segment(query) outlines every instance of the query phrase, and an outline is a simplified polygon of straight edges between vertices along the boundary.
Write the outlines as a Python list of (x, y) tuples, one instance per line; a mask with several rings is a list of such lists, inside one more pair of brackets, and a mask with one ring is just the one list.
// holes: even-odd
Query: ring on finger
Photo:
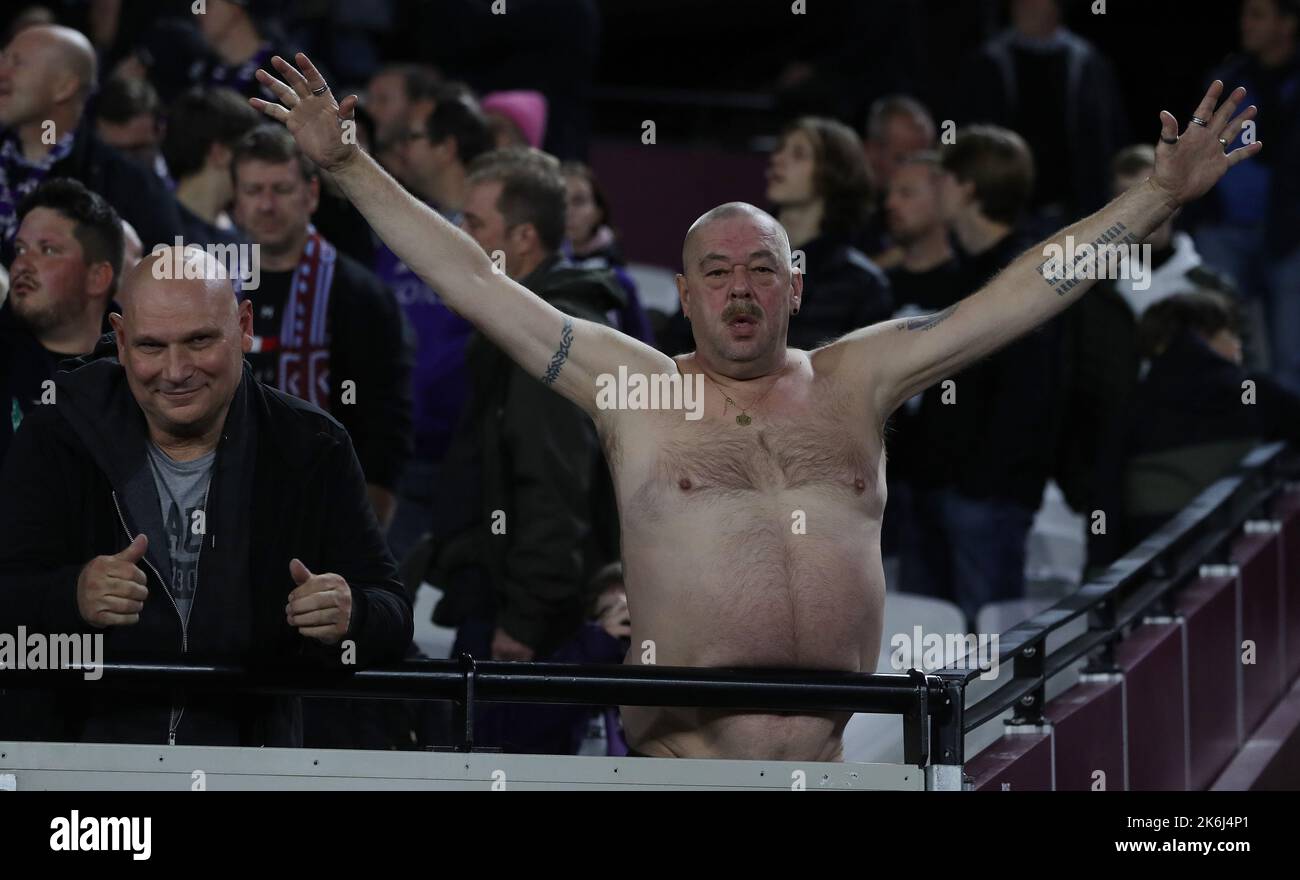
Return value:
[(317, 89), (312, 89), (312, 94), (315, 96), (320, 96), (324, 94), (328, 89), (328, 85), (323, 85)]

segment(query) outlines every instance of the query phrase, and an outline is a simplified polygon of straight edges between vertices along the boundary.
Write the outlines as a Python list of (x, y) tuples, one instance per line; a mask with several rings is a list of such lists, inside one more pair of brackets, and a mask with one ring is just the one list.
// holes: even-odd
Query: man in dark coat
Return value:
[[(364, 478), (347, 434), (335, 419), (306, 403), (255, 382), (243, 360), (252, 339), (252, 304), (239, 303), (218, 261), (198, 251), (186, 252), (182, 264), (199, 271), (173, 272), (181, 254), (166, 248), (142, 261), (128, 278), (125, 314), (112, 316), (114, 333), (76, 368), (56, 375), (56, 400), (25, 418), (0, 475), (0, 632), (102, 635), (104, 661), (227, 662), (265, 670), (295, 665), (353, 668), (402, 656), (412, 636), (412, 612), (366, 497)], [(17, 736), (84, 741), (291, 746), (301, 743), (301, 711), (297, 699), (215, 696), (169, 692), (137, 695), (96, 688), (21, 714)]]

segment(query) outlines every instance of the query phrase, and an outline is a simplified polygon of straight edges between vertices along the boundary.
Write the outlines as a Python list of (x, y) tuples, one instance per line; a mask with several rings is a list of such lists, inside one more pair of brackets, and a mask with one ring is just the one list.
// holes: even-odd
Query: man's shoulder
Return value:
[(265, 409), (272, 431), (277, 439), (289, 445), (317, 443), (343, 442), (349, 439), (346, 430), (336, 417), (307, 401), (260, 382), (255, 383), (265, 402)]
[(323, 479), (335, 487), (348, 480), (349, 459), (356, 460), (356, 452), (349, 433), (336, 417), (314, 405), (270, 386), (259, 383), (262, 416), (258, 426), (257, 446), (261, 449), (273, 453), (272, 458), (279, 466), (269, 469), (284, 475), (273, 479), (285, 479), (294, 483)]

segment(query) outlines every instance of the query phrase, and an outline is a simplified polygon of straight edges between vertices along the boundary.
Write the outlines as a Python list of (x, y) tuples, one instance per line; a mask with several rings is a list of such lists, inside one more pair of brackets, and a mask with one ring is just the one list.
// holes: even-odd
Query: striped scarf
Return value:
[(280, 390), (305, 400), (329, 412), (330, 406), (329, 359), (330, 334), (328, 323), (329, 300), (336, 259), (336, 249), (318, 233), (314, 226), (308, 226), (308, 237), (301, 259), (291, 282), (289, 295), (283, 315), (278, 346), (280, 353), (277, 385)]

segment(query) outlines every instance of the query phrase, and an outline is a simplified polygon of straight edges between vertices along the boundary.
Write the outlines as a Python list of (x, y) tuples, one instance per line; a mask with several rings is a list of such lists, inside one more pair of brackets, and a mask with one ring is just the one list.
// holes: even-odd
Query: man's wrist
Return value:
[(1150, 176), (1145, 179), (1144, 184), (1149, 187), (1154, 195), (1161, 200), (1162, 205), (1167, 209), (1170, 214), (1176, 211), (1181, 207), (1181, 203), (1177, 199), (1170, 191), (1161, 185), (1155, 180), (1154, 176)]
[(363, 164), (362, 157), (365, 152), (358, 147), (354, 147), (346, 158), (335, 164), (326, 170), (336, 181), (340, 183), (360, 170)]

